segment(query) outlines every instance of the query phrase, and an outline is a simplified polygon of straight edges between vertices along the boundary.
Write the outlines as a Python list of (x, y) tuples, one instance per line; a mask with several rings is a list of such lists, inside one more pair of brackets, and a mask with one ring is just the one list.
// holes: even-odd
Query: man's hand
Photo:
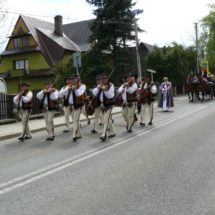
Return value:
[(73, 89), (71, 90), (76, 90), (77, 89), (75, 85), (74, 84), (71, 88)]
[(107, 86), (103, 86), (102, 89), (103, 91), (107, 91)]

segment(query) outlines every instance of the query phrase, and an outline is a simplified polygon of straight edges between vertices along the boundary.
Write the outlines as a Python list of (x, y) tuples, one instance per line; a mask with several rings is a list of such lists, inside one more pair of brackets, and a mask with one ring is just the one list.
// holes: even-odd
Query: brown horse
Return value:
[[(191, 72), (186, 80), (186, 85), (188, 93), (189, 101), (192, 102), (194, 101), (194, 95), (195, 93), (195, 97), (196, 95), (198, 99), (199, 98), (198, 94), (197, 85), (198, 85), (197, 80), (192, 72)], [(190, 98), (190, 92), (191, 94), (191, 101)]]
[(214, 85), (209, 82), (208, 81), (207, 79), (200, 76), (200, 72), (198, 75), (198, 79), (197, 90), (198, 92), (202, 92), (202, 99), (201, 101), (203, 102), (205, 100), (204, 97), (206, 94), (206, 92), (209, 92), (212, 96), (212, 86)]

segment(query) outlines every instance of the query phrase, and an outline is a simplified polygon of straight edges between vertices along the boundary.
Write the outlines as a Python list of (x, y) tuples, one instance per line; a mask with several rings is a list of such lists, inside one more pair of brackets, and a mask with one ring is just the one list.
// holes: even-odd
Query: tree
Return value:
[[(96, 58), (92, 55), (91, 51), (87, 51), (89, 52), (82, 53), (82, 67), (79, 68), (79, 73), (84, 84), (85, 84), (89, 87), (93, 87), (95, 83), (91, 81), (95, 79), (94, 75), (98, 75), (99, 73), (104, 72), (108, 69), (102, 65), (102, 61), (110, 62), (109, 55), (105, 54), (101, 54), (100, 58)], [(71, 74), (77, 73), (76, 69), (73, 64), (73, 54), (69, 54), (64, 56), (62, 60), (56, 63), (54, 68), (52, 70), (54, 74), (56, 81), (55, 85), (58, 89), (59, 88), (63, 87), (65, 85), (64, 78), (71, 76)], [(96, 70), (100, 72), (98, 73), (97, 73), (93, 70), (92, 65), (96, 65), (98, 64), (97, 68), (99, 69), (101, 64), (101, 68), (103, 68), (103, 70)]]
[(8, 17), (8, 13), (6, 3), (7, 0), (0, 0), (0, 29), (0, 49), (2, 45), (2, 44), (6, 42), (7, 38), (8, 35), (7, 35), (11, 29), (13, 20), (12, 18), (12, 21), (9, 21)]
[(199, 43), (200, 51), (200, 55), (202, 58), (206, 58), (209, 62), (209, 63), (214, 65), (215, 67), (215, 4), (208, 4), (209, 12), (209, 14), (201, 19), (200, 22), (202, 30), (202, 32), (200, 36)]
[[(113, 0), (85, 0), (90, 4), (97, 8), (92, 13), (97, 17), (89, 23), (89, 27), (92, 33), (88, 41), (95, 44), (90, 52), (91, 56), (93, 56), (100, 62), (95, 62), (92, 70), (96, 71), (98, 70), (105, 70), (110, 72), (115, 66), (118, 72), (131, 70), (135, 62), (132, 58), (132, 53), (128, 49), (127, 41), (135, 40), (134, 31), (134, 27), (133, 23), (135, 16), (143, 12), (143, 10), (132, 10), (136, 3), (132, 3), (132, 0), (123, 0), (119, 1)], [(108, 57), (104, 56), (105, 50), (109, 50), (110, 52)], [(111, 60), (107, 61), (107, 58)]]
[(162, 82), (163, 79), (166, 75), (173, 84), (178, 86), (183, 85), (186, 78), (190, 72), (195, 70), (196, 55), (195, 54), (195, 46), (185, 47), (174, 42), (173, 41), (172, 46), (171, 46), (160, 48), (155, 46), (154, 51), (152, 52), (144, 59), (147, 65), (151, 69), (155, 70), (156, 72), (154, 76), (154, 79), (159, 82)]

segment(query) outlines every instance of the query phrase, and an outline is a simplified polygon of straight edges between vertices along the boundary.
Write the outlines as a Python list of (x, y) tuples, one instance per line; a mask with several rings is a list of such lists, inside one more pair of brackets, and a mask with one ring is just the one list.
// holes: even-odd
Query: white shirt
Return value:
[[(46, 95), (48, 94), (44, 94), (42, 89), (39, 93), (36, 94), (38, 95), (36, 95), (39, 100), (42, 100), (44, 98), (44, 102), (43, 103), (44, 105), (48, 105), (47, 96)], [(55, 100), (57, 100), (59, 98), (59, 94), (58, 90), (54, 90), (56, 91), (52, 93), (50, 93), (50, 99)], [(43, 97), (45, 96), (45, 98)]]
[[(110, 88), (108, 89), (110, 90), (104, 91), (102, 89), (102, 91), (99, 96), (99, 99), (102, 103), (103, 101), (103, 96), (105, 93), (105, 96), (109, 99), (113, 98), (115, 94), (114, 93), (114, 85), (112, 84)], [(100, 90), (96, 87), (97, 88), (94, 88), (92, 92), (94, 96), (97, 96)]]
[[(61, 91), (61, 94), (62, 96), (66, 96), (67, 99), (68, 93), (69, 95), (69, 96), (68, 100), (69, 104), (74, 104), (73, 92), (72, 92), (73, 90), (71, 90), (70, 95), (69, 92), (68, 88), (69, 86), (66, 87), (66, 88)], [(83, 83), (79, 88), (79, 89), (74, 90), (75, 91), (75, 95), (78, 97), (79, 97), (85, 92), (86, 88), (86, 87)]]
[[(118, 90), (118, 92), (122, 94), (122, 97), (123, 101), (127, 101), (127, 92), (131, 94), (135, 92), (138, 88), (137, 84), (136, 83), (134, 84), (130, 87), (127, 88), (126, 86), (125, 89), (124, 88), (124, 83)], [(123, 88), (125, 91), (123, 93)]]
[(33, 94), (31, 91), (29, 92), (28, 93), (26, 96), (22, 96), (20, 100), (17, 100), (19, 96), (20, 95), (15, 96), (13, 100), (13, 101), (17, 106), (19, 104), (20, 107), (22, 107), (22, 102), (26, 103), (30, 102), (31, 98), (32, 100)]
[[(63, 98), (64, 96), (63, 94), (62, 96), (62, 91), (68, 86), (64, 86), (64, 88), (63, 86), (59, 92), (59, 98)], [(67, 96), (66, 95), (66, 97), (67, 97)]]
[[(151, 89), (151, 93), (155, 94), (157, 92), (157, 88), (156, 85), (152, 85)], [(148, 86), (148, 83), (146, 82), (145, 81), (143, 89), (144, 88), (145, 90)], [(142, 90), (142, 85), (141, 84), (141, 88)]]

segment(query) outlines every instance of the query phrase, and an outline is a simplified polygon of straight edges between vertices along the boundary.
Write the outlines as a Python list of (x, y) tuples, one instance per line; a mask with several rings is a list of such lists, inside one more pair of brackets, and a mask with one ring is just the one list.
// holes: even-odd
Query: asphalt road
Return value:
[(76, 142), (72, 141), (71, 133), (62, 133), (63, 127), (57, 128), (55, 141), (45, 141), (46, 135), (45, 131), (33, 134), (33, 139), (21, 143), (15, 138), (0, 142), (0, 215), (73, 215), (196, 215), (215, 215), (215, 101), (200, 103), (189, 103), (186, 97), (178, 97), (175, 101), (175, 107), (166, 113), (155, 107), (153, 126), (140, 127), (139, 122), (134, 125), (132, 134), (126, 133), (125, 124), (120, 114), (114, 116), (114, 125), (117, 132), (117, 136), (104, 142), (99, 141), (100, 134), (90, 134), (92, 125), (88, 126), (83, 121), (82, 126), (83, 138)]

